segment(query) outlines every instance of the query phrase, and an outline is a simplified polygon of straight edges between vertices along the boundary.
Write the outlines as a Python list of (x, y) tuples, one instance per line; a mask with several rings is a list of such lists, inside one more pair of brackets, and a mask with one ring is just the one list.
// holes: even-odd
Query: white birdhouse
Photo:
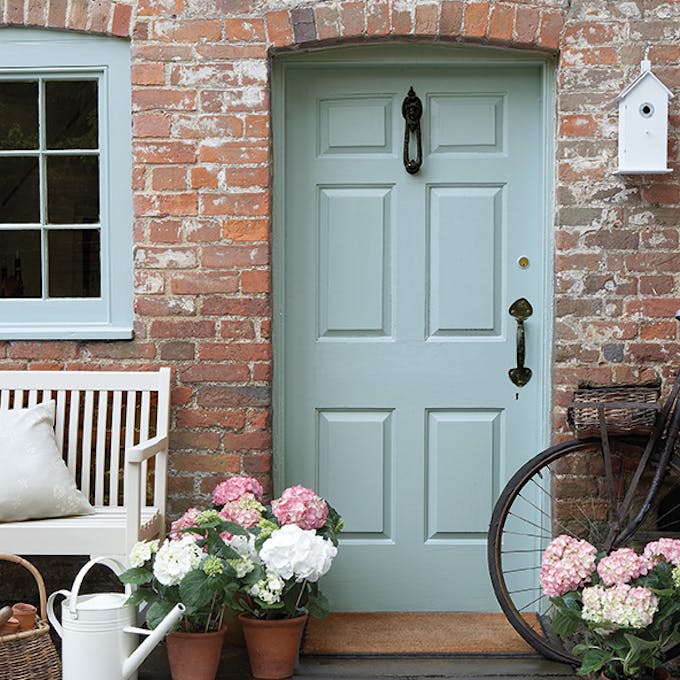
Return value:
[(674, 94), (652, 73), (650, 61), (645, 59), (641, 64), (641, 72), (637, 79), (625, 88), (617, 98), (619, 105), (619, 135), (618, 174), (659, 174), (671, 172), (667, 165), (668, 111), (668, 101)]

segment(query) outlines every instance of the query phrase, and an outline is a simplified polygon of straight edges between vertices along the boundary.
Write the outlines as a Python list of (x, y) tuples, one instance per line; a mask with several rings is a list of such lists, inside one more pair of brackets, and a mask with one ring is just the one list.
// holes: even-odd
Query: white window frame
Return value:
[(24, 299), (0, 299), (0, 340), (34, 339), (129, 339), (133, 337), (133, 297), (134, 293), (131, 116), (130, 43), (123, 39), (40, 29), (0, 28), (0, 78), (48, 77), (70, 79), (79, 77), (98, 80), (99, 106), (101, 292), (98, 298)]

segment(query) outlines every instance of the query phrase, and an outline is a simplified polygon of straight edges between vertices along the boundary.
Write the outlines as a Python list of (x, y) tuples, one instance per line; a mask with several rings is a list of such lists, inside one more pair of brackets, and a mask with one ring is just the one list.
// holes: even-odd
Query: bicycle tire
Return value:
[[(511, 478), (500, 495), (491, 518), (488, 539), (488, 564), (491, 581), (498, 601), (508, 620), (523, 639), (546, 658), (575, 665), (581, 664), (579, 658), (570, 651), (577, 640), (564, 642), (550, 632), (550, 600), (539, 591), (540, 557), (550, 541), (562, 532), (588, 540), (599, 549), (611, 526), (609, 519), (609, 503), (603, 496), (604, 467), (600, 439), (573, 440), (548, 448), (523, 465)], [(621, 488), (614, 504), (620, 502), (625, 486), (626, 477), (635, 467), (633, 463), (643, 450), (646, 439), (612, 438), (610, 444), (615, 478)], [(663, 519), (654, 509), (639, 529), (624, 545), (639, 547), (640, 542), (665, 534), (656, 527)], [(670, 468), (657, 499), (677, 488), (679, 502), (674, 509), (680, 522), (680, 471)], [(680, 644), (666, 650), (666, 658), (672, 658), (680, 654)], [(550, 488), (546, 487), (544, 480), (549, 480)]]

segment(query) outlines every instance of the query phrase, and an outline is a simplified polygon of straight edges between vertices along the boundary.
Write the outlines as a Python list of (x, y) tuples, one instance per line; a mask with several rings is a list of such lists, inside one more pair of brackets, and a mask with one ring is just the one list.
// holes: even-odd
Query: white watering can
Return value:
[[(50, 595), (47, 602), (47, 612), (49, 620), (62, 639), (62, 654), (63, 680), (126, 680), (137, 680), (137, 669), (152, 650), (183, 615), (185, 608), (183, 604), (177, 604), (174, 608), (153, 631), (135, 627), (137, 615), (136, 606), (125, 603), (132, 591), (130, 585), (125, 585), (125, 593), (105, 593), (78, 595), (83, 579), (92, 566), (98, 563), (106, 565), (118, 575), (125, 570), (125, 565), (110, 556), (91, 559), (80, 571), (73, 582), (72, 591), (60, 590)], [(54, 613), (54, 600), (61, 595), (67, 598), (61, 603), (61, 624)], [(138, 646), (139, 634), (149, 636)]]

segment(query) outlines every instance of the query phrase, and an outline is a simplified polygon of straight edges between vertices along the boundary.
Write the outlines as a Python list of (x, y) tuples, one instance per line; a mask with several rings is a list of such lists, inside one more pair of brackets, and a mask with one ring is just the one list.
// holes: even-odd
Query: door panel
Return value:
[[(311, 66), (297, 65), (286, 70), (283, 254), (277, 265), (284, 268), (283, 329), (276, 360), (285, 363), (283, 384), (285, 484), (301, 483), (318, 489), (347, 520), (338, 557), (322, 585), (335, 610), (492, 610), (496, 608), (485, 565), (486, 533), (491, 510), (504, 480), (540, 446), (539, 415), (543, 360), (542, 137), (541, 79), (539, 66)], [(417, 175), (406, 174), (402, 160), (404, 125), (400, 105), (411, 85), (423, 102), (423, 166)], [(532, 381), (520, 390), (509, 381), (508, 370), (516, 364), (515, 323), (506, 311), (517, 296), (530, 298), (535, 311), (527, 325), (527, 364), (535, 372)], [(521, 256), (529, 258), (530, 267), (522, 270), (516, 263)]]

